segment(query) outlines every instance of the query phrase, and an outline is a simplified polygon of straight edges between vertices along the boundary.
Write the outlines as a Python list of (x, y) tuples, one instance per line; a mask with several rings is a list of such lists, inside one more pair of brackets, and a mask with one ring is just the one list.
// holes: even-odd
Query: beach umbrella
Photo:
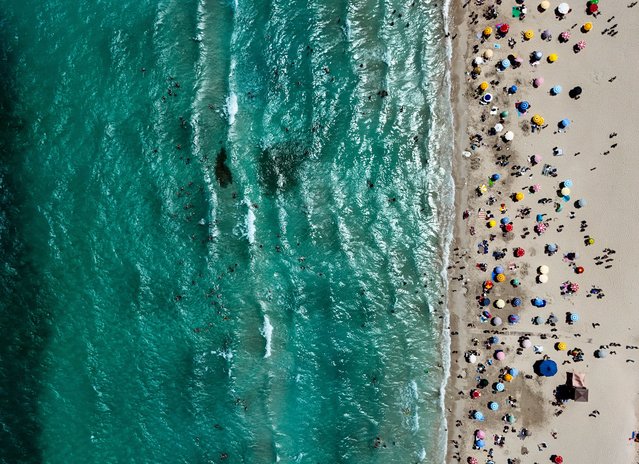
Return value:
[(565, 187), (571, 188), (573, 185), (573, 181), (571, 179), (567, 179), (562, 182), (562, 186)]
[(511, 64), (510, 60), (506, 59), (503, 59), (500, 64), (503, 69), (507, 69)]
[(584, 272), (584, 268), (581, 266), (579, 266), (575, 268), (575, 272), (578, 274), (582, 274)]
[(470, 354), (467, 359), (468, 362), (472, 364), (476, 363), (477, 361), (477, 356), (473, 354)]
[[(531, 159), (532, 163), (536, 165), (542, 162), (543, 158), (541, 155), (536, 154), (531, 157)], [(542, 125), (543, 123), (543, 117), (542, 119)]]
[(517, 192), (515, 195), (515, 201), (522, 201), (524, 199), (524, 195), (523, 192)]
[(509, 314), (508, 320), (510, 324), (515, 324), (519, 322), (520, 321), (520, 317), (519, 316), (515, 314), (511, 314), (510, 316)]
[(555, 346), (555, 348), (559, 351), (566, 351), (567, 349), (567, 344), (564, 342), (558, 342)]
[(498, 133), (502, 132), (504, 128), (504, 127), (501, 123), (497, 123), (494, 127), (495, 132)]
[(558, 370), (557, 365), (554, 361), (548, 359), (537, 362), (535, 365), (538, 375), (548, 377), (555, 376)]
[(598, 4), (592, 3), (591, 1), (591, 3), (588, 7), (588, 12), (589, 14), (593, 14), (597, 12), (598, 10)]
[(492, 344), (496, 344), (499, 343), (500, 340), (499, 339), (497, 336), (492, 336), (489, 338), (489, 342)]
[(495, 302), (495, 306), (499, 309), (503, 309), (505, 306), (505, 301), (503, 299), (499, 299)]
[(537, 125), (538, 126), (542, 126), (544, 123), (545, 122), (543, 117), (541, 115), (537, 114), (533, 116), (532, 119), (533, 124)]
[(489, 383), (487, 379), (481, 379), (478, 384), (479, 388), (485, 388)]
[(473, 74), (480, 75), (481, 73), (481, 68), (477, 66), (473, 68)]
[(585, 207), (587, 203), (586, 200), (582, 199), (581, 199), (576, 202), (576, 206), (579, 208)]
[(483, 35), (486, 37), (489, 37), (492, 33), (493, 31), (491, 27), (487, 26), (483, 31)]
[(541, 38), (544, 40), (548, 40), (552, 38), (552, 35), (550, 31), (548, 30), (544, 30), (541, 34)]
[(557, 8), (557, 12), (561, 15), (566, 15), (570, 10), (570, 6), (567, 4), (569, 3), (560, 3)]
[(499, 382), (495, 384), (495, 390), (499, 392), (503, 392), (505, 389), (505, 385), (503, 383)]
[(543, 300), (541, 298), (537, 297), (532, 300), (532, 302), (533, 306), (537, 307), (541, 307), (543, 303), (542, 304)]
[(479, 411), (475, 411), (473, 415), (474, 419), (479, 421), (483, 421), (484, 419), (484, 414)]
[(582, 40), (581, 40), (577, 42), (575, 46), (578, 51), (579, 51), (583, 50), (586, 46), (586, 41)]
[(490, 229), (491, 228), (495, 227), (497, 223), (496, 222), (494, 219), (492, 219), (488, 221), (487, 225)]
[(608, 354), (609, 353), (605, 350), (603, 349), (599, 349), (594, 352), (596, 358), (605, 358)]
[(509, 25), (505, 23), (501, 25), (500, 24), (499, 30), (500, 34), (507, 34), (509, 30)]
[(547, 275), (539, 275), (538, 278), (538, 282), (543, 284), (548, 282), (548, 278), (549, 279)]
[(493, 269), (493, 273), (496, 274), (500, 274), (504, 273), (504, 268), (501, 266), (497, 266)]
[(554, 53), (553, 53), (548, 56), (548, 61), (549, 63), (553, 63), (558, 60), (558, 55)]
[(513, 287), (517, 287), (521, 284), (519, 279), (513, 279), (511, 280), (511, 284)]
[(502, 225), (506, 225), (507, 224), (511, 221), (510, 220), (508, 217), (503, 217), (500, 221)]
[(560, 85), (556, 85), (551, 88), (551, 94), (557, 96), (555, 95), (559, 95), (562, 91), (562, 87)]
[(592, 30), (593, 25), (592, 22), (586, 22), (582, 27), (582, 31), (584, 32), (588, 32), (591, 30)]
[(514, 224), (510, 223), (504, 226), (505, 231), (507, 232), (511, 232), (513, 229), (513, 225)]
[(563, 31), (560, 35), (559, 37), (561, 42), (566, 42), (570, 39), (571, 35), (569, 31)]
[(507, 373), (507, 374), (504, 375), (504, 381), (509, 382), (511, 382), (513, 380), (513, 376), (512, 375)]
[(571, 191), (570, 188), (566, 187), (565, 187), (560, 190), (561, 197), (562, 196), (566, 196), (570, 195)]
[(523, 248), (519, 247), (515, 249), (514, 253), (515, 257), (522, 257), (525, 255), (525, 251)]
[(490, 299), (485, 297), (480, 300), (480, 305), (485, 307), (490, 305)]
[(523, 34), (525, 40), (531, 40), (533, 37), (534, 39), (534, 32), (531, 30), (526, 30)]
[(506, 355), (505, 355), (504, 351), (500, 350), (496, 350), (494, 354), (495, 359), (499, 360), (500, 361), (504, 360)]
[(487, 90), (489, 86), (488, 82), (484, 81), (479, 85), (479, 89), (483, 91)]
[(488, 405), (489, 409), (493, 411), (497, 411), (499, 408), (499, 404), (493, 401), (492, 401), (488, 403)]
[(516, 94), (518, 87), (516, 85), (512, 85), (508, 90), (509, 93), (512, 94)]
[(484, 289), (488, 290), (492, 289), (494, 285), (492, 281), (490, 280), (488, 280), (483, 283), (483, 285)]
[(467, 463), (470, 464), (479, 464), (478, 460), (474, 457), (468, 457), (467, 459)]
[(502, 283), (500, 282), (504, 282), (506, 279), (505, 275), (502, 273), (498, 274), (497, 274), (495, 278), (496, 281)]
[(563, 457), (559, 455), (555, 455), (553, 458), (553, 463), (556, 464), (562, 464), (563, 462)]
[(512, 141), (514, 138), (514, 133), (511, 131), (507, 131), (504, 135), (504, 140), (508, 141)]
[(530, 105), (528, 101), (522, 101), (518, 104), (518, 108), (520, 112), (524, 112), (528, 110), (530, 107)]
[(507, 414), (506, 417), (506, 421), (511, 424), (515, 423), (516, 422), (516, 418), (515, 416), (511, 414)]
[(514, 59), (514, 63), (518, 65), (518, 66), (522, 64), (523, 64), (524, 61), (523, 58), (519, 57), (517, 57)]
[(473, 389), (470, 394), (472, 399), (479, 399), (477, 398), (481, 397), (481, 392), (479, 390)]
[(540, 274), (548, 274), (550, 269), (549, 268), (547, 265), (541, 265), (540, 267), (539, 265), (538, 272)]
[(579, 289), (579, 285), (576, 283), (571, 283), (569, 286), (569, 288), (572, 293), (576, 293)]
[(543, 57), (543, 53), (540, 51), (534, 51), (531, 55), (531, 60), (534, 61), (539, 61)]
[(479, 57), (475, 57), (472, 62), (474, 66), (478, 66), (482, 64), (484, 64), (484, 62), (483, 58)]
[(492, 94), (488, 93), (487, 93), (483, 95), (482, 100), (485, 103), (489, 103), (491, 102), (493, 98)]
[(532, 343), (530, 339), (526, 338), (521, 341), (520, 346), (523, 348), (530, 348), (532, 345)]
[(541, 316), (537, 316), (533, 319), (533, 323), (537, 325), (540, 325), (544, 323), (543, 318), (539, 317)]
[(502, 319), (498, 317), (494, 317), (491, 321), (491, 324), (494, 326), (498, 326), (502, 325)]
[(558, 246), (556, 244), (552, 243), (546, 245), (546, 248), (549, 253), (554, 253), (558, 250)]
[(577, 322), (579, 321), (579, 317), (578, 313), (570, 313), (569, 318), (570, 321), (573, 322)]
[(509, 112), (507, 110), (500, 112), (500, 118), (504, 119), (508, 117), (509, 116)]
[(492, 50), (488, 49), (483, 52), (483, 57), (486, 59), (491, 59), (493, 57), (493, 53), (494, 53)]
[(516, 297), (517, 298), (513, 298), (511, 302), (513, 307), (517, 307), (521, 306), (522, 302), (522, 300), (520, 298)]
[(533, 80), (533, 86), (536, 88), (540, 87), (544, 82), (544, 78), (542, 77), (538, 77)]
[(475, 446), (480, 449), (481, 449), (485, 447), (485, 443), (484, 440), (479, 439), (475, 441)]
[(517, 377), (519, 373), (518, 369), (514, 368), (510, 368), (508, 371), (509, 374), (513, 377)]
[(540, 234), (544, 233), (547, 229), (546, 223), (540, 222), (536, 224), (534, 228), (537, 233)]
[(540, 3), (539, 7), (542, 11), (546, 11), (549, 7), (550, 9), (550, 3), (548, 0), (544, 0)]

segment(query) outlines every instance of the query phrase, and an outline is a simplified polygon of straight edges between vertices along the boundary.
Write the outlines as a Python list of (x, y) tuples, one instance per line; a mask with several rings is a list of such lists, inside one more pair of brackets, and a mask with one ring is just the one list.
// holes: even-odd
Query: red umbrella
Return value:
[(598, 10), (598, 5), (593, 3), (588, 6), (588, 12), (592, 14), (597, 12)]
[(559, 455), (558, 455), (554, 457), (553, 462), (556, 464), (562, 464), (563, 462), (563, 457)]
[(502, 24), (499, 28), (499, 32), (503, 34), (506, 34), (509, 30), (509, 25), (507, 24)]
[(513, 230), (513, 226), (512, 223), (509, 223), (504, 226), (505, 231), (507, 232), (511, 232)]
[(481, 392), (478, 390), (475, 389), (471, 391), (471, 396), (473, 399), (477, 399), (477, 398), (481, 397)]
[(469, 464), (478, 464), (478, 460), (474, 457), (468, 457), (467, 461), (468, 463)]
[(518, 257), (523, 257), (525, 254), (525, 250), (523, 248), (519, 247), (515, 249), (515, 256)]
[(578, 274), (582, 274), (584, 272), (584, 268), (580, 266), (576, 268), (575, 272)]
[(579, 285), (576, 283), (571, 283), (569, 287), (571, 292), (576, 293), (579, 289)]

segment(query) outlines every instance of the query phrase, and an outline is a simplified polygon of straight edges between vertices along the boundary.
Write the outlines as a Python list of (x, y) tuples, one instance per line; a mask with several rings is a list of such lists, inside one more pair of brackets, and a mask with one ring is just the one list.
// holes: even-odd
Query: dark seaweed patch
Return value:
[(216, 158), (215, 175), (221, 187), (225, 188), (226, 187), (233, 182), (232, 175), (230, 168), (226, 164), (227, 156), (225, 148), (221, 148)]
[(298, 173), (304, 162), (310, 158), (310, 152), (301, 142), (295, 141), (287, 141), (263, 148), (259, 156), (258, 164), (259, 172), (259, 181), (266, 195), (272, 195), (288, 191), (294, 187), (298, 181)]

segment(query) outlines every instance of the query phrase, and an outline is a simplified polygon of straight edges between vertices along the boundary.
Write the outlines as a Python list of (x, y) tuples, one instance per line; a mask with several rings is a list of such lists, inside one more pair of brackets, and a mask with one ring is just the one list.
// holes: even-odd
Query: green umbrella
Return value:
[(590, 2), (588, 3), (593, 4), (598, 4), (599, 2), (599, 0), (590, 0)]

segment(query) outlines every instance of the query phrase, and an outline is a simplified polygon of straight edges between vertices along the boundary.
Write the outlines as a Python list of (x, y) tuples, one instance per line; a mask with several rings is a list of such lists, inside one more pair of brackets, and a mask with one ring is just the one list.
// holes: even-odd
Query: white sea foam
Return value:
[(247, 199), (248, 212), (247, 213), (247, 235), (249, 243), (253, 244), (255, 240), (255, 233), (256, 229), (255, 226), (255, 222), (256, 218), (252, 208), (249, 200)]
[(261, 335), (265, 338), (266, 341), (264, 358), (267, 358), (271, 356), (271, 347), (273, 327), (270, 322), (269, 316), (264, 315), (264, 319), (262, 328), (260, 330)]
[(238, 111), (238, 102), (236, 93), (232, 91), (230, 95), (227, 97), (226, 104), (226, 111), (228, 115), (229, 126), (230, 125), (234, 124), (236, 115)]

